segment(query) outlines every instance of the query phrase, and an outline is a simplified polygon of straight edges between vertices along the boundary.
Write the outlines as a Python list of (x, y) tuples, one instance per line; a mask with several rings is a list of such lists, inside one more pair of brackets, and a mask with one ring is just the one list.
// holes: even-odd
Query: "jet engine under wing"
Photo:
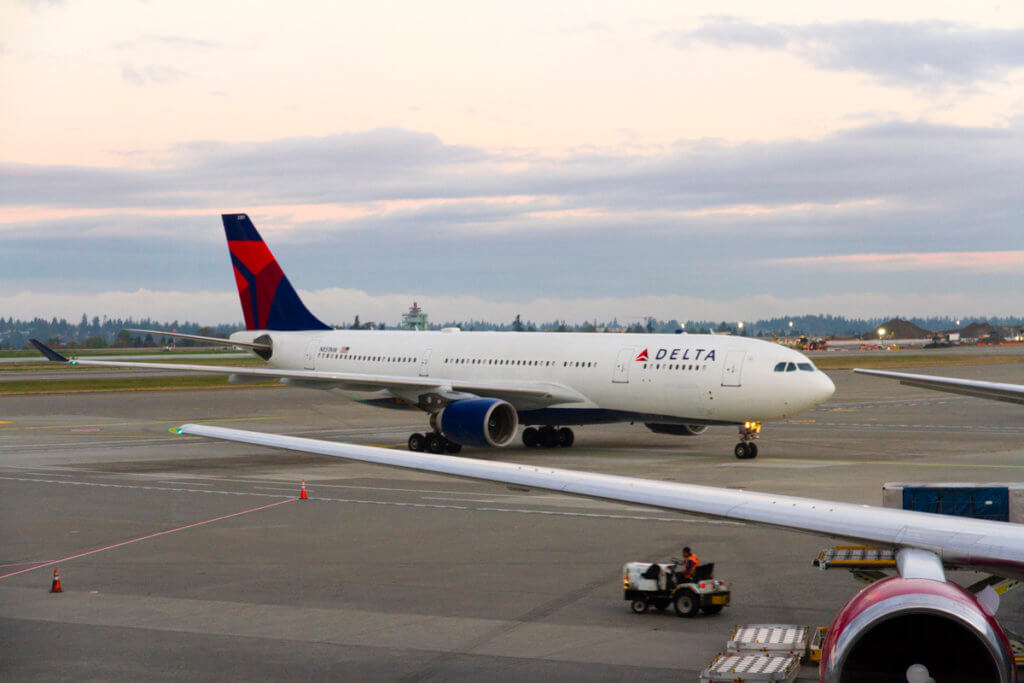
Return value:
[(865, 375), (881, 377), (898, 380), (902, 384), (915, 387), (999, 401), (1024, 404), (1024, 385), (980, 381), (947, 377), (863, 369), (855, 368), (853, 372)]
[(518, 409), (522, 406), (533, 408), (560, 404), (586, 402), (586, 397), (563, 385), (552, 383), (457, 380), (435, 377), (328, 372), (311, 370), (298, 370), (189, 364), (69, 359), (59, 354), (37, 340), (29, 340), (50, 360), (74, 365), (184, 371), (271, 379), (289, 379), (307, 383), (327, 384), (358, 391), (387, 389), (402, 392), (413, 390), (453, 392), (506, 400)]
[(1006, 577), (1024, 578), (1024, 525), (980, 520), (806, 498), (559, 469), (396, 450), (204, 425), (186, 424), (174, 431), (186, 434), (318, 454), (390, 466), (496, 482), (729, 519), (869, 543), (892, 548), (916, 548), (938, 556), (945, 565), (987, 571)]

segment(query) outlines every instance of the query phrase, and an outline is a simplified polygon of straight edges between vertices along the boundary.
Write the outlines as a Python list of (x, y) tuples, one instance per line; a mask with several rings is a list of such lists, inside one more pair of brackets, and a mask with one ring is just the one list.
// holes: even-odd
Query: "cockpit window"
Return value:
[(786, 362), (780, 362), (776, 364), (774, 368), (774, 372), (781, 372), (785, 371)]
[(810, 363), (798, 363), (798, 368), (803, 371), (814, 371), (814, 366)]
[(795, 363), (789, 362), (786, 367), (786, 372), (792, 372), (797, 370), (797, 367)]

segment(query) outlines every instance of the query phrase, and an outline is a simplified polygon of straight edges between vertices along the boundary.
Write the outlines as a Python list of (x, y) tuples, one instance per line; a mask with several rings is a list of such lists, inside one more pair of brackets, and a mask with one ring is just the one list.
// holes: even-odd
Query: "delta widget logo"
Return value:
[(637, 362), (649, 362), (650, 360), (659, 361), (663, 360), (670, 361), (700, 361), (707, 362), (716, 360), (716, 351), (713, 349), (695, 348), (679, 348), (658, 348), (655, 353), (653, 359), (650, 358), (648, 348), (643, 349), (634, 359)]

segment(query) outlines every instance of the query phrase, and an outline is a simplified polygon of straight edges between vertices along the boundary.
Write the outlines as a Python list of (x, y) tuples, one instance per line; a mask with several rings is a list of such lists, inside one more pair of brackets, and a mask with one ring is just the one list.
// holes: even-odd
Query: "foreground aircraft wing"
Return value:
[(946, 377), (855, 368), (853, 372), (860, 374), (898, 380), (902, 384), (915, 387), (988, 399), (1021, 404), (1024, 403), (1024, 385), (990, 382)]
[(484, 397), (505, 399), (514, 404), (528, 402), (532, 407), (586, 401), (585, 397), (563, 385), (551, 383), (524, 383), (495, 381), (457, 380), (435, 377), (328, 372), (311, 370), (295, 370), (211, 365), (70, 359), (58, 353), (38, 340), (29, 340), (48, 360), (74, 365), (196, 372), (271, 380), (280, 379), (313, 385), (332, 385), (349, 390), (372, 390), (387, 389), (399, 392), (421, 391), (428, 393), (436, 391), (447, 392), (462, 392)]
[(1024, 578), (1024, 525), (805, 498), (500, 462), (403, 451), (204, 425), (186, 424), (174, 431), (180, 434), (193, 435), (318, 454), (378, 464), (539, 489), (734, 520), (874, 544), (883, 547), (912, 551), (902, 556), (901, 573), (905, 575), (907, 563), (914, 564), (917, 571), (942, 575), (942, 565), (987, 571), (1006, 577)]

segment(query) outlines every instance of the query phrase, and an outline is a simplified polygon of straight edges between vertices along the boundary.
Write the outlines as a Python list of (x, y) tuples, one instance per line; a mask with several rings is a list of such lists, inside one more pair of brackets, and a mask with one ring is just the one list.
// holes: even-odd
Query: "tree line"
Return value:
[[(568, 332), (595, 333), (599, 332), (666, 333), (678, 332), (735, 334), (759, 337), (804, 335), (810, 337), (857, 336), (870, 332), (895, 316), (872, 318), (851, 318), (829, 315), (808, 315), (769, 318), (754, 321), (662, 320), (651, 316), (632, 318), (621, 321), (617, 318), (570, 323), (564, 320), (538, 322), (524, 319), (518, 313), (511, 321), (497, 322), (474, 319), (454, 320), (430, 324), (429, 329), (436, 330), (446, 327), (457, 327), (469, 331)], [(84, 313), (78, 322), (60, 318), (22, 320), (0, 315), (0, 349), (19, 349), (27, 347), (29, 337), (44, 340), (49, 344), (66, 348), (129, 348), (162, 346), (173, 343), (179, 346), (193, 346), (192, 342), (153, 335), (139, 335), (126, 332), (125, 328), (164, 330), (222, 338), (245, 327), (239, 323), (205, 325), (192, 321), (156, 321), (152, 319), (89, 317)], [(973, 322), (984, 322), (1000, 326), (1024, 326), (1024, 317), (951, 316), (943, 317), (909, 317), (904, 319), (926, 329), (935, 330), (950, 329)], [(382, 322), (363, 322), (357, 314), (351, 322), (334, 325), (339, 329), (398, 329)]]

